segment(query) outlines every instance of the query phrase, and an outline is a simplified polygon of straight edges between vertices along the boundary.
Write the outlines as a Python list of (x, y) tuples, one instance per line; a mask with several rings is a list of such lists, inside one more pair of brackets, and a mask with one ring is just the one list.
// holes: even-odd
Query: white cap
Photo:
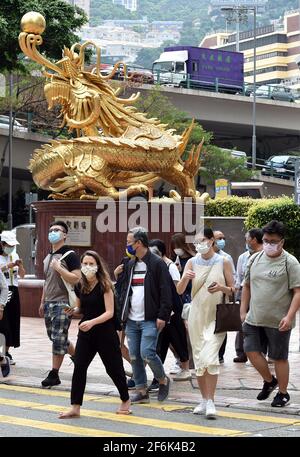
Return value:
[(1, 236), (1, 241), (6, 243), (10, 246), (15, 246), (21, 244), (17, 241), (15, 233), (12, 231), (2, 231)]

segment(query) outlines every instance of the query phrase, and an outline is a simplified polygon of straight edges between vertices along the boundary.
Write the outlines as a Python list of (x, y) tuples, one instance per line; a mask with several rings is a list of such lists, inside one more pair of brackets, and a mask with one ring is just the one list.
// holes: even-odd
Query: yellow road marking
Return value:
[(3, 415), (0, 415), (0, 423), (7, 423), (7, 424), (34, 428), (44, 430), (53, 431), (70, 435), (75, 435), (95, 437), (131, 437), (135, 435), (124, 434), (116, 432), (89, 428), (80, 427), (63, 424), (59, 424), (16, 417)]
[[(176, 422), (150, 418), (146, 418), (138, 416), (124, 416), (113, 413), (86, 409), (81, 409), (81, 416), (86, 417), (92, 417), (98, 419), (137, 425), (179, 431), (184, 431), (189, 433), (206, 434), (220, 436), (238, 436), (247, 435), (248, 433), (237, 430), (234, 430), (222, 428), (218, 428), (196, 425), (189, 423)], [(62, 407), (58, 405), (50, 405), (34, 402), (10, 399), (5, 398), (1, 398), (1, 404), (9, 406), (24, 408), (29, 408), (34, 410), (38, 410), (56, 412), (61, 412)]]
[[(24, 392), (30, 394), (36, 394), (49, 397), (57, 397), (70, 398), (70, 392), (55, 390), (39, 388), (35, 388), (24, 386), (18, 386), (0, 383), (0, 389), (13, 391)], [(85, 395), (84, 398), (88, 401), (93, 400), (97, 400), (100, 396), (92, 395)]]
[[(289, 425), (300, 425), (300, 419), (283, 418), (278, 416), (267, 416), (236, 412), (218, 410), (218, 416), (226, 418), (232, 418), (253, 421), (275, 423)], [(45, 396), (70, 398), (70, 393), (62, 391), (46, 389), (26, 387), (27, 386), (17, 386), (5, 384), (0, 384), (0, 389), (23, 392), (30, 394), (44, 395)], [(133, 406), (134, 408), (138, 407), (154, 409), (170, 412), (177, 410), (193, 409), (194, 406), (178, 404), (167, 404), (152, 403), (148, 404), (138, 404)], [(118, 398), (110, 396), (85, 395), (83, 400), (103, 403), (118, 404), (121, 402)]]

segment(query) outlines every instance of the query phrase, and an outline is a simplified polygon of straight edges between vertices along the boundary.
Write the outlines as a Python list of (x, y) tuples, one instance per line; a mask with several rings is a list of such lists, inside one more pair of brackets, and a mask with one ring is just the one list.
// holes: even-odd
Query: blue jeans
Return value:
[(133, 321), (128, 319), (125, 330), (127, 338), (133, 373), (136, 388), (142, 389), (147, 387), (147, 377), (144, 362), (147, 362), (153, 373), (155, 378), (159, 380), (165, 378), (165, 372), (161, 360), (157, 354), (156, 349), (158, 337), (158, 331), (156, 325), (156, 321)]

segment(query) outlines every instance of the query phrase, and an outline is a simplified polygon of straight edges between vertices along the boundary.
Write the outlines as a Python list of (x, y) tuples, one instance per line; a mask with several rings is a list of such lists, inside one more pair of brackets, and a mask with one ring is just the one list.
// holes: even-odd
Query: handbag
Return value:
[[(76, 294), (74, 288), (76, 286), (69, 284), (71, 283), (67, 282), (61, 275), (61, 278), (66, 288), (68, 293), (69, 303), (70, 307), (72, 308), (76, 307)], [(75, 251), (71, 250), (69, 251), (68, 251), (59, 259), (60, 263), (62, 259), (66, 257), (71, 253)]]
[(242, 325), (240, 315), (240, 303), (235, 302), (235, 297), (233, 293), (230, 303), (225, 303), (225, 294), (223, 294), (223, 302), (216, 305), (216, 315), (215, 334), (219, 333), (223, 333), (229, 331), (242, 331)]

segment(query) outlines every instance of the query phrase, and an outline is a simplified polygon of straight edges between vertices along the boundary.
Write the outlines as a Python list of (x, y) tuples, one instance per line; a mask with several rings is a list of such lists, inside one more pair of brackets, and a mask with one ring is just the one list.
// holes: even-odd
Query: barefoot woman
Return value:
[(79, 417), (86, 383), (87, 370), (97, 352), (100, 356), (108, 374), (118, 389), (122, 402), (116, 414), (130, 414), (130, 403), (118, 336), (116, 331), (113, 317), (114, 313), (114, 296), (109, 275), (99, 255), (93, 251), (86, 251), (81, 258), (81, 266), (82, 278), (75, 290), (77, 297), (77, 308), (65, 310), (68, 315), (81, 314), (82, 318), (79, 324), (79, 330), (76, 348), (71, 393), (71, 409), (59, 415), (60, 419)]

